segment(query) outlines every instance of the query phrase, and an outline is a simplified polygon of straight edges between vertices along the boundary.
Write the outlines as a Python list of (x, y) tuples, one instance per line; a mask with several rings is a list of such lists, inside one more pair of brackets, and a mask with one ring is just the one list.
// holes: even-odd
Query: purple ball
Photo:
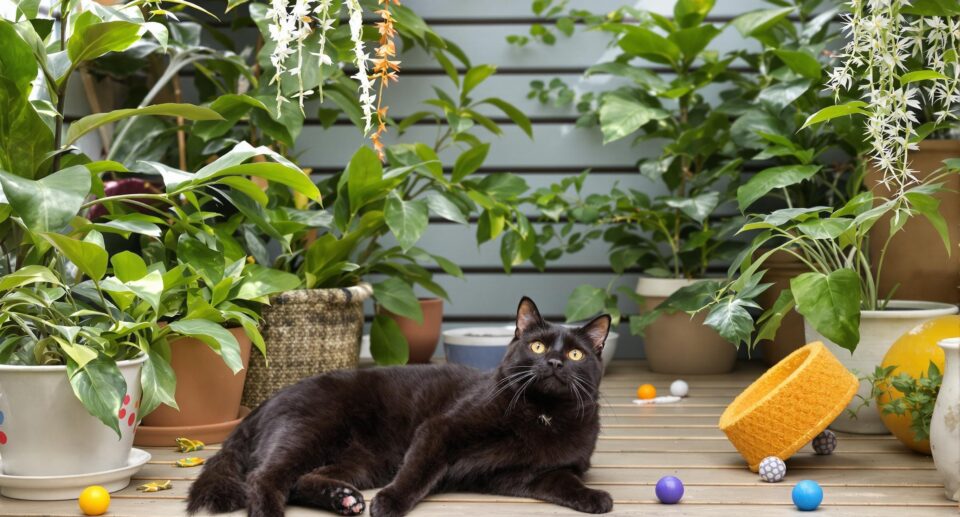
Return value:
[(655, 488), (656, 497), (664, 504), (676, 504), (682, 499), (684, 492), (684, 487), (681, 480), (673, 476), (665, 476), (658, 481)]

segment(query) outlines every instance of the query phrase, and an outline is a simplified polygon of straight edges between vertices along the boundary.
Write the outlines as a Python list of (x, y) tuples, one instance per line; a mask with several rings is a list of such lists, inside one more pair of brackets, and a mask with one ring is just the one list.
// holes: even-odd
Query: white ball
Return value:
[(774, 483), (782, 481), (785, 477), (786, 473), (786, 465), (779, 457), (771, 456), (762, 460), (759, 466), (758, 473), (762, 480), (769, 483)]
[(670, 391), (671, 395), (679, 397), (686, 397), (689, 391), (689, 386), (685, 381), (681, 380), (675, 380), (670, 386)]

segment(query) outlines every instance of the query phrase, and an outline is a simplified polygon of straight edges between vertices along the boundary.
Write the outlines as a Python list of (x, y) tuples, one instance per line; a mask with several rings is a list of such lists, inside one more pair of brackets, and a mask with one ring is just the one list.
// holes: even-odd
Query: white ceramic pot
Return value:
[(936, 467), (943, 478), (946, 497), (954, 501), (960, 501), (960, 338), (944, 339), (938, 343), (945, 353), (945, 365), (941, 387), (932, 416), (930, 435), (931, 450)]
[(135, 431), (140, 419), (138, 409), (141, 396), (140, 370), (147, 357), (143, 357), (117, 363), (127, 386), (127, 397), (117, 416), (121, 433), (119, 438), (115, 432), (89, 413), (76, 397), (68, 380), (65, 366), (28, 366), (0, 365), (0, 454), (3, 474), (15, 476), (57, 476), (83, 474), (118, 469), (128, 464)]
[[(889, 302), (887, 310), (877, 311), (862, 311), (860, 325), (860, 341), (854, 353), (835, 344), (823, 336), (804, 320), (806, 342), (822, 341), (844, 365), (849, 370), (861, 378), (873, 373), (890, 347), (900, 336), (929, 319), (957, 313), (958, 307), (946, 303), (919, 301), (903, 301), (895, 300)], [(870, 408), (861, 408), (854, 419), (848, 411), (843, 412), (829, 427), (834, 430), (860, 434), (889, 434), (888, 430), (881, 420), (878, 412)], [(861, 381), (858, 396), (851, 401), (846, 409), (857, 410), (862, 402), (861, 397), (870, 399), (871, 387), (869, 382)]]

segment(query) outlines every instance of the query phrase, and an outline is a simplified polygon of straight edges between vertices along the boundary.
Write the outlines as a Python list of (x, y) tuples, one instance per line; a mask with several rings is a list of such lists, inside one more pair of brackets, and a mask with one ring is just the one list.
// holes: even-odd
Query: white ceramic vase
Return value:
[(931, 450), (937, 469), (943, 478), (946, 497), (954, 501), (960, 500), (960, 338), (944, 339), (938, 343), (945, 353), (945, 367), (941, 387), (932, 417), (930, 432)]
[(0, 365), (0, 454), (2, 474), (14, 476), (58, 476), (94, 473), (120, 468), (128, 464), (136, 427), (141, 419), (138, 413), (141, 394), (140, 370), (147, 357), (143, 357), (117, 363), (126, 384), (128, 397), (117, 415), (121, 436), (90, 414), (76, 397), (68, 380), (65, 366), (30, 366)]
[[(844, 365), (849, 370), (861, 378), (873, 373), (890, 347), (900, 336), (929, 319), (957, 313), (957, 306), (944, 303), (919, 301), (894, 301), (889, 302), (887, 310), (877, 311), (862, 311), (860, 325), (860, 341), (854, 353), (835, 344), (825, 337), (804, 321), (806, 342), (822, 341)], [(861, 434), (890, 434), (874, 408), (860, 408), (855, 418), (851, 416), (849, 411), (844, 411), (830, 426), (832, 430)], [(871, 387), (869, 382), (861, 381), (858, 395), (850, 403), (847, 409), (856, 410), (862, 403), (861, 397), (870, 399)]]

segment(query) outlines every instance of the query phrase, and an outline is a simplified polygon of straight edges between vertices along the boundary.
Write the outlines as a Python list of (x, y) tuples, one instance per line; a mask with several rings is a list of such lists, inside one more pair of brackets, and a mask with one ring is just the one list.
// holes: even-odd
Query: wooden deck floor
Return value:
[[(615, 499), (614, 515), (755, 516), (797, 515), (789, 494), (794, 484), (801, 479), (817, 480), (826, 492), (819, 514), (862, 517), (958, 515), (960, 508), (944, 497), (942, 484), (931, 458), (910, 453), (890, 436), (840, 435), (838, 450), (832, 456), (815, 456), (808, 446), (788, 462), (788, 479), (778, 484), (761, 483), (716, 426), (720, 414), (737, 393), (761, 373), (759, 365), (742, 363), (734, 374), (687, 378), (691, 396), (678, 404), (640, 407), (631, 403), (637, 385), (646, 381), (655, 385), (660, 393), (667, 393), (672, 376), (651, 374), (638, 362), (614, 363), (604, 382), (603, 429), (587, 480), (591, 486), (609, 491)], [(183, 455), (172, 449), (150, 449), (154, 457), (128, 488), (114, 495), (109, 515), (137, 517), (183, 515), (184, 497), (197, 470), (177, 468), (172, 462)], [(443, 494), (430, 497), (415, 509), (411, 516), (468, 516), (580, 515), (572, 511), (537, 501), (470, 494)], [(0, 498), (0, 515), (33, 516), (78, 516), (76, 501), (29, 502)], [(654, 496), (653, 485), (663, 475), (675, 475), (685, 482), (686, 492), (681, 504), (673, 506), (658, 505)], [(173, 480), (172, 490), (149, 494), (135, 491), (136, 484), (165, 479)], [(287, 515), (299, 517), (329, 514), (291, 506)], [(212, 445), (198, 455), (211, 456), (218, 448)], [(369, 502), (375, 490), (365, 494)]]

